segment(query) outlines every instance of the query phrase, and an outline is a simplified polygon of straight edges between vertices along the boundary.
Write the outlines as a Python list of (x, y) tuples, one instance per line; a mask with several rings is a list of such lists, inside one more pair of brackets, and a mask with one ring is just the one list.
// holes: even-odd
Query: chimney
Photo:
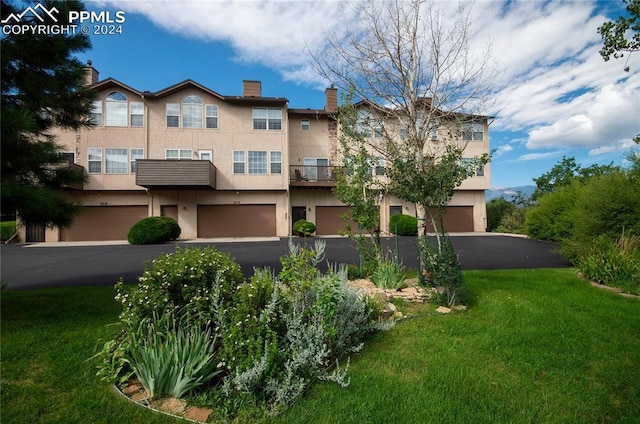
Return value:
[(85, 82), (88, 86), (92, 86), (98, 83), (99, 79), (99, 73), (92, 65), (92, 61), (88, 59), (85, 68)]
[(333, 85), (325, 90), (325, 110), (330, 113), (338, 113), (338, 109), (337, 88), (334, 88)]
[(243, 97), (261, 97), (261, 81), (245, 80), (243, 82)]

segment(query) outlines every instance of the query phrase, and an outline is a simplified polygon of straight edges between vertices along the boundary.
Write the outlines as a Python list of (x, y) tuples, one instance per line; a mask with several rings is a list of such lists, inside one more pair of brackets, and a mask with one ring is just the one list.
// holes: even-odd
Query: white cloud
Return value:
[(508, 161), (509, 162), (525, 162), (537, 160), (543, 160), (558, 157), (564, 152), (560, 151), (553, 151), (555, 152), (539, 153), (532, 153), (524, 154), (514, 160)]
[[(640, 72), (625, 73), (622, 61), (604, 62), (598, 52), (601, 42), (596, 28), (609, 18), (598, 12), (598, 3), (591, 1), (558, 2), (518, 1), (512, 2), (483, 1), (473, 4), (474, 29), (479, 30), (475, 45), (480, 51), (491, 41), (494, 55), (505, 74), (497, 95), (497, 108), (490, 113), (498, 117), (492, 125), (492, 131), (523, 132), (529, 134), (524, 146), (531, 150), (547, 148), (584, 148), (594, 155), (623, 148), (634, 135), (640, 132), (638, 122), (640, 114)], [(181, 36), (230, 43), (236, 54), (235, 60), (263, 65), (278, 71), (284, 79), (314, 87), (327, 85), (311, 68), (308, 51), (319, 51), (326, 41), (325, 34), (343, 30), (342, 22), (351, 20), (357, 26), (349, 1), (149, 1), (114, 1), (114, 4), (130, 13), (140, 13), (162, 28)], [(640, 55), (632, 55), (629, 63), (632, 69), (640, 69)], [(535, 160), (539, 154), (522, 155), (518, 161)], [(451, 11), (456, 7), (448, 2), (438, 2), (439, 6)], [(510, 151), (513, 147), (506, 145), (498, 148), (497, 155)]]
[(513, 147), (510, 145), (503, 145), (496, 148), (496, 149), (493, 155), (494, 158), (497, 158), (508, 152), (513, 151)]

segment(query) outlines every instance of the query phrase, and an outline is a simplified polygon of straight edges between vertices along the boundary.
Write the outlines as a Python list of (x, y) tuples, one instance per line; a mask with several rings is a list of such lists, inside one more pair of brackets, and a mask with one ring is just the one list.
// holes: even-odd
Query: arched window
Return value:
[(126, 96), (120, 92), (116, 91), (107, 95), (105, 103), (106, 105), (106, 113), (105, 126), (127, 127), (128, 108)]
[(203, 103), (200, 97), (193, 95), (185, 97), (182, 103), (182, 128), (203, 128)]

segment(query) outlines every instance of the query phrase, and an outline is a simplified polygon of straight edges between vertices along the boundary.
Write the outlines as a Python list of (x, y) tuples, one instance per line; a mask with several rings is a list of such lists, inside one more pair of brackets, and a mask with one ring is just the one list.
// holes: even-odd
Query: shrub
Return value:
[(397, 229), (397, 234), (404, 236), (414, 236), (418, 234), (417, 218), (409, 215), (398, 214), (396, 215), (392, 215), (390, 219), (390, 229), (391, 233), (396, 234), (396, 227)]
[(300, 219), (294, 223), (293, 228), (293, 233), (298, 236), (305, 237), (309, 236), (316, 231), (316, 225), (309, 221), (303, 220), (305, 219)]
[(496, 230), (498, 226), (502, 220), (504, 216), (508, 215), (516, 209), (516, 206), (502, 197), (498, 197), (493, 199), (486, 204), (487, 224), (487, 231), (491, 232)]
[(418, 249), (421, 263), (424, 268), (423, 274), (425, 281), (433, 287), (440, 287), (444, 288), (444, 296), (442, 300), (446, 306), (452, 306), (458, 304), (464, 304), (466, 300), (467, 290), (463, 277), (458, 257), (448, 237), (442, 237), (440, 248), (437, 244), (430, 241), (428, 237), (420, 237), (418, 240)]
[(217, 366), (214, 350), (216, 339), (211, 333), (211, 329), (203, 330), (198, 326), (191, 325), (183, 318), (177, 319), (171, 314), (166, 314), (159, 315), (154, 313), (152, 319), (141, 321), (137, 327), (125, 327), (132, 343), (128, 360), (133, 370), (141, 383), (152, 398), (167, 396), (181, 398), (188, 392), (202, 385), (220, 373)]
[(137, 286), (128, 288), (121, 279), (116, 285), (116, 300), (122, 304), (123, 310), (120, 316), (122, 320), (130, 321), (137, 325), (142, 319), (151, 319), (154, 312), (164, 311), (171, 312), (184, 308), (203, 322), (216, 320), (216, 306), (228, 304), (236, 288), (244, 279), (239, 265), (229, 254), (220, 252), (211, 247), (182, 249), (178, 247), (175, 253), (162, 255), (147, 263)]
[(168, 241), (177, 239), (181, 233), (181, 229), (175, 220), (170, 217), (163, 216), (161, 217), (148, 217), (140, 220), (133, 225), (129, 231), (127, 237), (129, 244), (141, 245), (163, 243)]
[(544, 195), (538, 199), (536, 205), (527, 210), (525, 223), (526, 233), (533, 238), (541, 240), (559, 242), (571, 238), (573, 231), (574, 224), (573, 211), (575, 203), (581, 187), (577, 182), (558, 188), (554, 192)]
[(582, 255), (576, 262), (577, 269), (587, 278), (609, 286), (620, 288), (624, 291), (636, 294), (640, 293), (640, 236), (622, 236), (614, 242), (605, 236), (599, 236), (589, 250)]

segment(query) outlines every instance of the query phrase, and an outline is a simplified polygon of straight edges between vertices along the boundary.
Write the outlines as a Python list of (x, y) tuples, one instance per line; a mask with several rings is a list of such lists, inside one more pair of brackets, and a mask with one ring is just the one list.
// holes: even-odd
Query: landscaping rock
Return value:
[(151, 407), (158, 410), (174, 415), (181, 415), (185, 412), (187, 404), (185, 400), (174, 398), (163, 398), (152, 402)]
[(185, 411), (183, 417), (187, 419), (195, 421), (204, 423), (208, 421), (209, 417), (214, 413), (212, 409), (189, 406)]
[(439, 306), (436, 310), (436, 312), (440, 313), (447, 314), (451, 312), (451, 309), (447, 307), (441, 306)]

